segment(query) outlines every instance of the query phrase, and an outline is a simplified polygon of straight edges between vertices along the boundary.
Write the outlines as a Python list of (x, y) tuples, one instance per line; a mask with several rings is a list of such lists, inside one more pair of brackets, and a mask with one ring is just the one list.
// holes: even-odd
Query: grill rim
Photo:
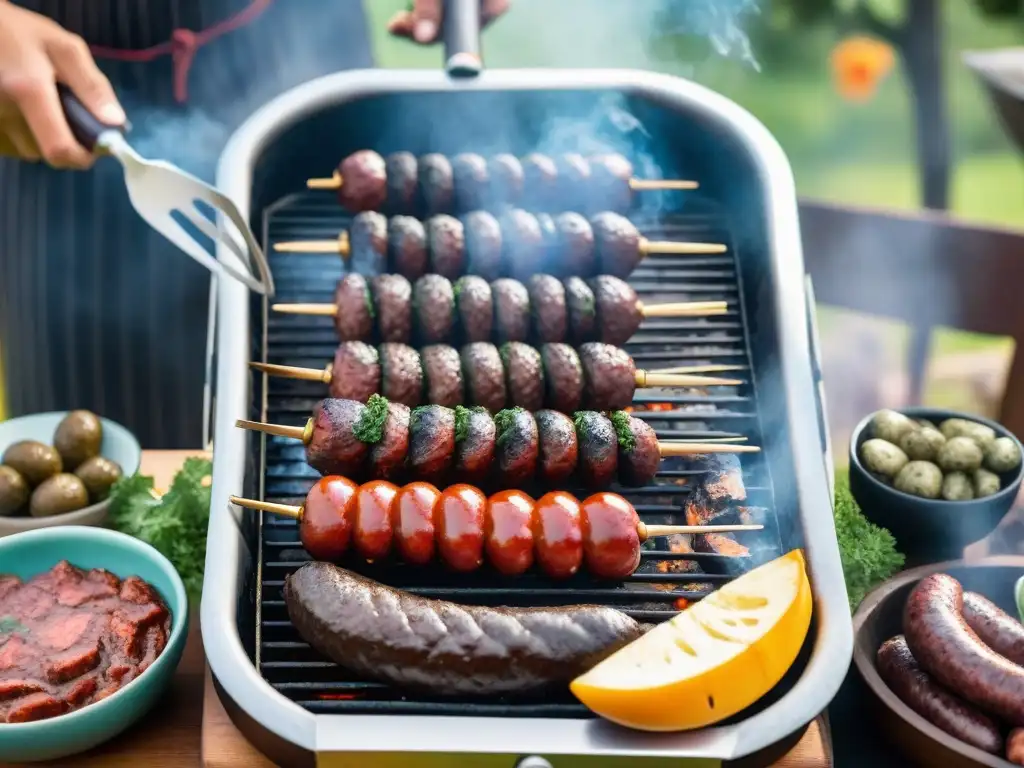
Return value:
[[(499, 742), (530, 753), (667, 757), (700, 756), (730, 759), (756, 752), (806, 725), (826, 707), (838, 690), (852, 656), (852, 627), (831, 516), (830, 475), (824, 465), (820, 419), (806, 419), (806, 404), (819, 402), (807, 318), (808, 309), (794, 179), (788, 162), (777, 141), (753, 115), (718, 93), (680, 78), (634, 70), (519, 69), (486, 71), (477, 79), (453, 81), (441, 72), (410, 70), (357, 70), (323, 77), (292, 89), (266, 104), (235, 132), (220, 158), (216, 184), (251, 218), (253, 169), (263, 152), (283, 131), (314, 114), (365, 97), (415, 92), (616, 90), (643, 97), (666, 108), (709, 123), (744, 149), (755, 168), (763, 194), (769, 241), (767, 245), (775, 291), (774, 314), (801, 524), (814, 597), (815, 622), (811, 653), (801, 677), (778, 701), (742, 723), (684, 734), (624, 734), (594, 720), (502, 719), (487, 725), (487, 718), (439, 718), (427, 716), (313, 715), (270, 687), (250, 660), (238, 630), (238, 602), (250, 557), (241, 530), (241, 511), (231, 509), (226, 498), (244, 486), (247, 459), (246, 436), (233, 422), (245, 416), (249, 401), (247, 366), (252, 347), (249, 289), (234, 281), (216, 281), (215, 381), (206, 383), (213, 393), (213, 433), (216, 437), (206, 573), (200, 614), (207, 661), (223, 692), (252, 719), (283, 740), (310, 751), (381, 751), (382, 735), (402, 730), (405, 749), (457, 753), (495, 753)], [(220, 245), (216, 256), (225, 262), (238, 259)], [(261, 299), (264, 319), (270, 299)]]

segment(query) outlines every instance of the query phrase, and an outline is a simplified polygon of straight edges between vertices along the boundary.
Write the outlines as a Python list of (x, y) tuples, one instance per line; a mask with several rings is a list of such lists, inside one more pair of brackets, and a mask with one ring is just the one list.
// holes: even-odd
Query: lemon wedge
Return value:
[(808, 632), (812, 609), (812, 599), (802, 551), (794, 550), (739, 577), (681, 613), (627, 645), (570, 683), (571, 692), (586, 706), (600, 716), (624, 726), (647, 731), (677, 731), (703, 727), (727, 718), (754, 703), (776, 685), (795, 660)]

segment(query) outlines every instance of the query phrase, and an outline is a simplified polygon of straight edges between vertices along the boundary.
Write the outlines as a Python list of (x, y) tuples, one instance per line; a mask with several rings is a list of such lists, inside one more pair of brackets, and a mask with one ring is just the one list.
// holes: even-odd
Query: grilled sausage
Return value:
[(573, 495), (560, 491), (547, 493), (539, 499), (534, 509), (533, 528), (536, 561), (541, 570), (553, 579), (565, 579), (574, 575), (583, 563), (584, 549), (580, 503)]
[(533, 215), (522, 209), (514, 208), (505, 212), (500, 219), (503, 243), (503, 261), (506, 274), (521, 280), (527, 279), (530, 275), (542, 271), (544, 256), (544, 239), (539, 223)]
[(594, 210), (622, 212), (628, 211), (632, 205), (632, 193), (630, 182), (634, 174), (633, 165), (621, 154), (601, 154), (589, 158), (591, 173)]
[(564, 279), (563, 284), (565, 289), (569, 320), (569, 339), (576, 345), (596, 339), (596, 330), (597, 326), (596, 317), (595, 298), (593, 292), (583, 279), (574, 276)]
[(486, 341), (490, 338), (493, 316), (493, 308), (492, 291), (487, 281), (477, 275), (467, 275), (460, 278), (453, 286), (460, 336), (468, 342)]
[(470, 274), (479, 276), (489, 282), (496, 279), (502, 275), (502, 234), (499, 222), (493, 215), (485, 211), (473, 211), (463, 217), (467, 265), (466, 271)]
[(385, 161), (386, 173), (386, 188), (387, 192), (386, 207), (391, 214), (409, 214), (415, 210), (418, 184), (418, 164), (415, 156), (411, 152), (399, 151), (388, 155)]
[(432, 271), (451, 280), (455, 280), (462, 274), (465, 267), (465, 247), (463, 223), (458, 219), (448, 215), (440, 214), (429, 218), (426, 225), (428, 245)]
[(620, 580), (632, 575), (639, 565), (641, 549), (638, 529), (639, 517), (633, 506), (622, 497), (616, 494), (601, 492), (588, 497), (581, 503), (581, 520), (585, 561), (589, 571), (597, 577)]
[(625, 278), (632, 272), (641, 259), (640, 246), (641, 238), (637, 229), (627, 218), (611, 211), (602, 211), (591, 218), (590, 222), (594, 235), (600, 273)]
[(354, 217), (349, 228), (349, 268), (354, 272), (370, 277), (385, 271), (387, 267), (388, 239), (388, 222), (384, 215), (375, 211), (364, 211)]
[(553, 344), (544, 344), (540, 349), (546, 385), (545, 401), (548, 408), (568, 414), (574, 413), (581, 407), (584, 387), (582, 364), (575, 349), (567, 344), (555, 343)]
[(421, 400), (423, 389), (423, 374), (421, 360), (418, 352), (408, 345), (393, 343), (383, 343), (378, 348), (380, 359), (382, 383), (381, 394), (390, 401), (400, 403), (410, 407), (417, 406)]
[(420, 352), (422, 362), (427, 403), (451, 407), (462, 405), (464, 398), (460, 355), (456, 349), (447, 345), (433, 345), (423, 348)]
[(497, 338), (501, 341), (526, 341), (529, 335), (530, 325), (530, 311), (529, 294), (522, 282), (513, 279), (501, 278), (491, 284), (494, 309), (494, 330)]
[(342, 179), (342, 184), (338, 189), (337, 195), (342, 207), (355, 212), (379, 210), (385, 204), (387, 192), (386, 169), (384, 160), (379, 154), (371, 150), (360, 150), (346, 157), (339, 166), (338, 171)]
[(380, 441), (374, 444), (370, 450), (369, 461), (373, 476), (382, 479), (392, 479), (401, 475), (404, 469), (409, 447), (409, 430), (410, 408), (398, 402), (387, 402), (387, 416), (383, 426), (383, 435)]
[(574, 416), (574, 423), (576, 428), (579, 451), (578, 469), (580, 477), (586, 486), (600, 488), (608, 486), (616, 478), (618, 448), (616, 432), (610, 420), (605, 416), (594, 411), (579, 411)]
[(455, 156), (452, 161), (455, 206), (458, 211), (473, 211), (483, 208), (487, 203), (489, 192), (489, 178), (487, 162), (485, 158), (478, 154), (470, 153), (462, 153)]
[(437, 153), (431, 153), (418, 158), (418, 187), (420, 206), (428, 216), (448, 212), (452, 209), (454, 188), (452, 165), (444, 155)]
[(967, 624), (986, 645), (1015, 664), (1024, 665), (1024, 625), (984, 597), (974, 592), (963, 592), (963, 617)]
[(534, 500), (520, 490), (508, 490), (494, 494), (488, 499), (485, 520), (485, 546), (488, 560), (499, 573), (508, 576), (517, 576), (523, 574), (532, 566), (534, 559), (534, 543), (531, 525), (533, 516)]
[(608, 275), (599, 275), (588, 282), (594, 294), (598, 328), (597, 336), (604, 343), (618, 345), (624, 344), (635, 334), (643, 319), (642, 308), (634, 289), (621, 279)]
[(353, 532), (353, 543), (360, 556), (371, 562), (386, 557), (390, 552), (393, 539), (393, 533), (390, 509), (398, 490), (397, 486), (385, 480), (374, 480), (361, 485), (356, 492), (354, 501), (355, 517)]
[(492, 467), (496, 443), (496, 429), (493, 419), (486, 409), (479, 407), (467, 408), (460, 406), (455, 408), (456, 428), (456, 446), (455, 471), (458, 477), (468, 482), (478, 482), (486, 476)]
[(410, 467), (417, 478), (428, 481), (443, 480), (453, 463), (455, 450), (455, 415), (452, 409), (436, 405), (425, 405), (413, 410), (410, 417), (410, 441), (408, 461)]
[(659, 469), (661, 458), (659, 444), (655, 430), (644, 421), (620, 410), (613, 413), (611, 417), (618, 436), (619, 445), (618, 452), (618, 480), (621, 485), (629, 487), (642, 487), (652, 483)]
[(524, 186), (524, 200), (532, 210), (542, 211), (550, 209), (558, 203), (558, 169), (553, 159), (545, 155), (537, 153), (530, 153), (522, 159)]
[(574, 425), (570, 417), (559, 411), (545, 409), (536, 411), (534, 416), (537, 423), (539, 443), (538, 466), (538, 478), (547, 485), (557, 485), (572, 475), (576, 468), (578, 457), (578, 443)]
[(590, 164), (582, 155), (575, 153), (567, 153), (557, 157), (556, 162), (558, 178), (558, 199), (561, 203), (563, 208), (574, 210), (587, 210), (588, 203), (587, 196), (591, 180), (591, 169)]
[(372, 395), (380, 391), (381, 381), (381, 370), (377, 349), (361, 341), (346, 341), (338, 345), (332, 365), (329, 391), (330, 397), (348, 399), (364, 402)]
[(423, 482), (413, 482), (401, 487), (392, 502), (390, 510), (395, 547), (403, 561), (413, 565), (427, 565), (433, 563), (435, 556), (435, 508), (442, 493), (433, 485)]
[(641, 627), (623, 613), (604, 606), (574, 606), (551, 608), (493, 608), (461, 605), (415, 597), (325, 563), (310, 562), (285, 578), (284, 595), (289, 617), (302, 637), (321, 653), (352, 672), (404, 688), (416, 688), (440, 695), (494, 695), (522, 693), (552, 685), (564, 685), (643, 633)]
[(911, 652), (904, 637), (900, 635), (883, 642), (876, 655), (876, 666), (882, 679), (903, 703), (941, 730), (970, 745), (990, 753), (998, 754), (1003, 746), (1000, 730), (994, 721), (987, 715), (940, 685), (921, 669)]
[(381, 341), (406, 343), (410, 342), (412, 330), (412, 286), (406, 278), (399, 274), (377, 275), (371, 279), (373, 305), (379, 337)]
[(455, 298), (451, 282), (442, 276), (435, 274), (428, 274), (418, 279), (413, 286), (413, 304), (416, 315), (418, 336), (423, 344), (432, 344), (447, 341), (452, 335), (455, 317)]
[(493, 208), (514, 204), (522, 198), (524, 181), (522, 163), (513, 155), (503, 153), (492, 156), (488, 163), (490, 182), (489, 206)]
[(443, 562), (451, 569), (458, 572), (470, 572), (479, 569), (483, 562), (487, 497), (478, 489), (468, 484), (455, 484), (443, 492), (435, 510), (438, 539), (437, 548)]
[(362, 403), (350, 400), (328, 398), (318, 402), (313, 411), (314, 426), (311, 440), (306, 448), (307, 463), (323, 475), (359, 475), (369, 450), (369, 445), (356, 437), (354, 431), (367, 410)]
[(367, 339), (372, 337), (374, 326), (373, 306), (367, 281), (363, 275), (355, 273), (348, 273), (339, 280), (335, 290), (335, 305), (337, 309), (335, 316), (335, 325), (340, 341), (354, 341)]
[(348, 551), (355, 519), (355, 496), (359, 486), (349, 479), (341, 476), (326, 476), (319, 479), (309, 491), (303, 504), (299, 529), (302, 546), (309, 552), (324, 560), (338, 560)]
[(504, 408), (507, 401), (507, 392), (505, 384), (504, 368), (499, 351), (494, 345), (486, 342), (477, 342), (467, 345), (461, 349), (462, 366), (465, 378), (467, 399), (471, 404), (485, 408), (494, 413)]
[(393, 216), (389, 223), (388, 240), (389, 261), (391, 270), (413, 281), (417, 279), (428, 272), (429, 262), (426, 233), (423, 223), (418, 219), (408, 216)]
[(506, 387), (510, 404), (531, 411), (539, 410), (543, 406), (544, 392), (544, 373), (540, 354), (535, 348), (519, 342), (508, 342), (499, 349), (505, 371)]
[(959, 582), (945, 574), (935, 574), (924, 578), (912, 590), (905, 605), (903, 624), (907, 643), (914, 657), (923, 669), (944, 685), (985, 710), (1001, 718), (1011, 725), (1024, 725), (1024, 670), (1001, 656), (984, 644), (965, 622), (963, 616), (963, 590)]
[(590, 342), (580, 346), (578, 351), (584, 373), (584, 407), (594, 410), (607, 411), (624, 409), (632, 404), (636, 383), (635, 365), (631, 357), (621, 348), (598, 342)]
[(496, 473), (504, 486), (515, 487), (532, 479), (535, 475), (539, 451), (539, 439), (536, 420), (531, 413), (520, 408), (511, 408), (499, 412), (494, 416), (496, 427)]
[(541, 342), (559, 342), (564, 340), (567, 334), (568, 318), (565, 290), (561, 282), (551, 275), (538, 274), (531, 277), (528, 284), (528, 290), (534, 337)]
[(552, 263), (560, 265), (557, 274), (564, 276), (582, 276), (591, 275), (596, 272), (596, 253), (592, 228), (585, 217), (576, 212), (564, 212), (555, 217), (555, 224), (558, 231), (558, 260)]

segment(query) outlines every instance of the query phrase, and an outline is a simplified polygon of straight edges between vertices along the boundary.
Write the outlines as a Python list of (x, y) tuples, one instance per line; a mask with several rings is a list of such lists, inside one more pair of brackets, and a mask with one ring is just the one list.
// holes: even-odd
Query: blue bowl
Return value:
[[(46, 517), (12, 516), (0, 516), (0, 537), (15, 533), (49, 527), (69, 525), (103, 525), (108, 515), (110, 503), (109, 499), (68, 513)], [(0, 422), (0, 457), (10, 445), (23, 440), (34, 440), (51, 446), (56, 428), (68, 412), (50, 412), (30, 415)], [(100, 455), (117, 463), (121, 467), (125, 478), (138, 472), (141, 462), (142, 451), (137, 440), (125, 427), (101, 417), (103, 432)]]
[[(869, 438), (868, 429), (872, 413), (858, 424), (851, 437), (849, 453), (849, 472), (850, 490), (865, 516), (874, 523), (889, 530), (896, 540), (898, 549), (906, 556), (908, 565), (962, 559), (964, 548), (990, 534), (1012, 507), (1024, 478), (1024, 463), (1012, 472), (1000, 476), (1001, 490), (984, 498), (961, 501), (921, 498), (898, 490), (880, 481), (863, 466), (859, 456), (860, 446)], [(938, 423), (950, 418), (960, 418), (980, 423), (992, 428), (999, 437), (1010, 437), (1021, 448), (1020, 441), (1000, 424), (971, 414), (926, 407), (912, 407), (898, 410), (911, 418), (928, 420)]]
[(64, 526), (21, 533), (0, 539), (0, 572), (17, 575), (24, 580), (48, 570), (63, 559), (82, 569), (103, 568), (122, 578), (134, 575), (153, 585), (171, 611), (172, 627), (165, 649), (147, 670), (111, 696), (77, 710), (49, 719), (26, 723), (0, 724), (0, 761), (20, 762), (56, 759), (87, 750), (113, 737), (133, 724), (152, 707), (170, 683), (185, 646), (188, 624), (188, 607), (185, 587), (171, 563), (152, 547), (130, 536), (101, 528), (78, 526)]

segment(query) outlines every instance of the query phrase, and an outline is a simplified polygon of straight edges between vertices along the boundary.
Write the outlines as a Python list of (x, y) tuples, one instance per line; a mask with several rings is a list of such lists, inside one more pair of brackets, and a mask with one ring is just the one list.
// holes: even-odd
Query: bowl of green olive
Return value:
[(978, 416), (932, 408), (916, 407), (898, 411), (885, 409), (869, 415), (856, 427), (850, 442), (850, 490), (867, 518), (890, 531), (910, 563), (918, 564), (960, 558), (966, 546), (987, 536), (1013, 506), (1024, 477), (1021, 442), (1000, 424)]
[(108, 515), (110, 490), (121, 477), (136, 474), (141, 463), (141, 448), (132, 434), (122, 426), (84, 410), (35, 414), (0, 422), (0, 537), (28, 530), (61, 525), (102, 525)]

